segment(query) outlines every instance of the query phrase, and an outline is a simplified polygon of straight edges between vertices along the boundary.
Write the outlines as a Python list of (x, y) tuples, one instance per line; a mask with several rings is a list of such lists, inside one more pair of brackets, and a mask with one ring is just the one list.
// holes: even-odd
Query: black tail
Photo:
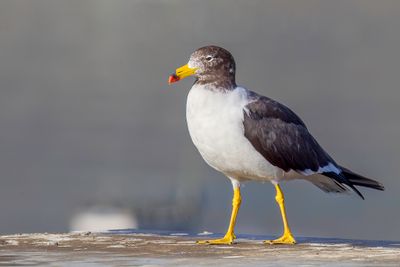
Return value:
[(353, 185), (366, 187), (371, 188), (382, 191), (384, 190), (384, 186), (380, 183), (374, 180), (367, 178), (355, 173), (348, 169), (341, 166), (342, 172), (346, 177)]
[(333, 172), (331, 172), (321, 173), (324, 175), (335, 180), (338, 184), (345, 185), (349, 187), (355, 192), (363, 199), (365, 198), (363, 196), (355, 186), (359, 186), (371, 188), (378, 190), (384, 190), (384, 186), (378, 182), (374, 180), (367, 178), (353, 172), (346, 168), (342, 167), (340, 167), (342, 171), (339, 175)]

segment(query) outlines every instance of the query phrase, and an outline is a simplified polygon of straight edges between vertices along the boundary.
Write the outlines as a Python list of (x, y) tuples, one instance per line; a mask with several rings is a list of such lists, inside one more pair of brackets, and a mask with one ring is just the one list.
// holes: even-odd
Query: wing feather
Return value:
[[(275, 101), (263, 96), (258, 96), (255, 100), (249, 103), (246, 107), (243, 124), (246, 138), (250, 141), (257, 151), (263, 155), (270, 163), (286, 171), (294, 170), (306, 174), (318, 173), (318, 171), (330, 164), (337, 170), (339, 169), (331, 157), (326, 153), (309, 132), (302, 120), (292, 111), (285, 106)], [(253, 98), (257, 96), (253, 95)]]
[(365, 199), (355, 186), (362, 186), (380, 190), (384, 190), (383, 185), (373, 179), (366, 178), (338, 165), (323, 149), (309, 132), (303, 121), (292, 111), (288, 108), (280, 103), (250, 91), (249, 96), (251, 100), (246, 106), (244, 112), (244, 133), (246, 137), (258, 152), (269, 162), (287, 172), (293, 170), (303, 175), (304, 179), (308, 180), (323, 190), (329, 192), (342, 192), (346, 191), (350, 188), (355, 192), (363, 199)]

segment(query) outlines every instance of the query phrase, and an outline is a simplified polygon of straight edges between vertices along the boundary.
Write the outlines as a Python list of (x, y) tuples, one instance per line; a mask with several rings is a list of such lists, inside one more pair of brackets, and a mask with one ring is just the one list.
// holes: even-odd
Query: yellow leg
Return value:
[(264, 241), (264, 243), (271, 244), (295, 244), (296, 242), (292, 234), (288, 224), (285, 208), (284, 201), (284, 196), (279, 185), (276, 185), (276, 196), (275, 198), (280, 208), (281, 213), (284, 227), (284, 231), (283, 235), (279, 238), (274, 240), (270, 240)]
[(234, 228), (236, 221), (236, 219), (241, 202), (240, 186), (234, 186), (234, 193), (232, 203), (232, 212), (230, 221), (228, 229), (224, 237), (220, 239), (209, 240), (205, 240), (197, 241), (198, 244), (209, 244), (214, 245), (223, 244), (227, 245), (228, 244), (233, 244), (233, 242), (236, 237), (234, 233)]

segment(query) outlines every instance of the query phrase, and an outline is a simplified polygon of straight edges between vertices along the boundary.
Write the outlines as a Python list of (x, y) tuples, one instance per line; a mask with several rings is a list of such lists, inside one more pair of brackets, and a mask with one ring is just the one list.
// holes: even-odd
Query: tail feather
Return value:
[(384, 190), (384, 186), (380, 183), (374, 180), (367, 178), (355, 173), (348, 169), (343, 167), (340, 167), (342, 171), (342, 172), (338, 174), (334, 172), (325, 172), (321, 174), (334, 180), (337, 184), (342, 186), (346, 186), (351, 189), (356, 193), (363, 199), (364, 199), (363, 195), (361, 193), (355, 186), (359, 186), (366, 187), (378, 190)]
[(343, 186), (346, 186), (352, 189), (358, 195), (363, 199), (364, 199), (364, 197), (359, 190), (355, 187), (353, 183), (349, 181), (346, 176), (341, 173), (338, 174), (334, 172), (324, 172), (322, 174), (334, 180), (339, 184)]
[(353, 185), (366, 187), (371, 188), (382, 191), (384, 190), (384, 186), (380, 183), (374, 180), (367, 178), (355, 173), (348, 169), (341, 166), (342, 172), (344, 175)]

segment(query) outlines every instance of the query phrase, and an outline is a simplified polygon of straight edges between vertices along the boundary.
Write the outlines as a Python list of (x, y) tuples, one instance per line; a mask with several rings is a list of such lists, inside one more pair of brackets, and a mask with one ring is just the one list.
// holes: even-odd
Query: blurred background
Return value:
[[(45, 232), (113, 228), (131, 228), (199, 232), (203, 231), (224, 232), (230, 215), (232, 189), (229, 180), (206, 165), (190, 141), (185, 119), (185, 100), (194, 79), (189, 78), (172, 86), (167, 85), (168, 74), (187, 62), (190, 53), (201, 46), (216, 44), (230, 50), (237, 60), (237, 83), (287, 104), (302, 117), (313, 134), (338, 162), (362, 174), (380, 181), (387, 187), (385, 192), (364, 189), (365, 202), (354, 196), (328, 195), (308, 182), (296, 181), (283, 185), (289, 217), (295, 236), (306, 236), (400, 240), (400, 180), (398, 168), (400, 164), (400, 51), (400, 1), (354, 1), (239, 1), (217, 0), (200, 1), (174, 0), (111, 1), (95, 0), (69, 1), (43, 0), (27, 1), (2, 0), (0, 7), (0, 233)], [(247, 183), (243, 191), (243, 200), (236, 233), (279, 235), (282, 230), (280, 213), (274, 199), (274, 188), (269, 184)]]

